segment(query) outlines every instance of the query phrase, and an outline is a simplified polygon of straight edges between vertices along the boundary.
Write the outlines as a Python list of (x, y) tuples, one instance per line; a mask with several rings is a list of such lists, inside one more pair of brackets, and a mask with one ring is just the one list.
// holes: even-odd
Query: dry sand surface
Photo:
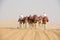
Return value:
[(46, 30), (41, 29), (37, 28), (39, 29), (33, 29), (35, 28), (29, 29), (30, 28), (26, 29), (18, 29), (16, 28), (20, 26), (19, 25), (17, 21), (18, 20), (0, 20), (0, 40), (60, 40), (60, 23), (47, 23)]
[(51, 29), (47, 30), (37, 29), (10, 29), (4, 28), (6, 29), (2, 28), (0, 30), (0, 40), (60, 40), (60, 30), (58, 29)]

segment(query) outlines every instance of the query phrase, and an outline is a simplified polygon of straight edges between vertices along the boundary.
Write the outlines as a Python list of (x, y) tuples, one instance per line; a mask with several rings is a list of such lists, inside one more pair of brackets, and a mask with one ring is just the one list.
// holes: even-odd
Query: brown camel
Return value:
[(23, 18), (19, 18), (18, 23), (19, 21), (20, 28), (22, 28), (24, 23), (24, 19)]
[(44, 24), (44, 30), (46, 26), (46, 24), (48, 21), (48, 17), (46, 16), (44, 16), (42, 22), (43, 26)]
[(33, 15), (33, 22), (35, 29), (37, 27), (38, 21), (39, 20), (37, 15)]
[(41, 16), (38, 17), (39, 20), (38, 21), (39, 27), (41, 27), (43, 17)]
[[(26, 27), (30, 26), (29, 27), (31, 26), (36, 28), (38, 26), (41, 26), (42, 23), (44, 26), (44, 30), (46, 26), (45, 26), (48, 21), (48, 17), (47, 16), (41, 17), (43, 16), (32, 15), (34, 16), (29, 15), (31, 16), (22, 17), (24, 18), (19, 18), (18, 23), (19, 21), (20, 27), (24, 27), (25, 24), (25, 28)], [(37, 25), (37, 24), (38, 24), (39, 25)]]

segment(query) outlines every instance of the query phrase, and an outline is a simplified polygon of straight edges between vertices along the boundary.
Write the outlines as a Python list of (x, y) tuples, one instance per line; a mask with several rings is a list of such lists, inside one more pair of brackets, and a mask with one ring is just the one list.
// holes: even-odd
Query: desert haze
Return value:
[(0, 40), (60, 40), (60, 24), (58, 23), (47, 23), (46, 30), (42, 29), (34, 29), (36, 28), (29, 29), (31, 28), (25, 29), (17, 29), (18, 26), (19, 28), (19, 24), (17, 20), (4, 20), (6, 21), (1, 20), (0, 23)]
[[(15, 28), (19, 27), (19, 23), (18, 20), (0, 20), (0, 28)], [(52, 23), (48, 22), (46, 28), (49, 29), (60, 29), (60, 23), (56, 22), (54, 23), (53, 21)]]

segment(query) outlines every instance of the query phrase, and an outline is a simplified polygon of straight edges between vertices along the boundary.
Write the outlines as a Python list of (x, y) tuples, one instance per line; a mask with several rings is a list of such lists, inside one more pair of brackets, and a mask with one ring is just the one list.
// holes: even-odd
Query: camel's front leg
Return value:
[(43, 24), (44, 28), (45, 31), (46, 28), (46, 24)]

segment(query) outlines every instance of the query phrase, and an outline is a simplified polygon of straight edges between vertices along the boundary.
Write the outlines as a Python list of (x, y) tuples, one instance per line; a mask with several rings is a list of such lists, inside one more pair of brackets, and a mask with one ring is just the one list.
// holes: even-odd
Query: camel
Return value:
[(33, 26), (33, 17), (30, 15), (28, 18), (29, 27), (32, 28)]
[(38, 17), (39, 20), (38, 21), (39, 27), (41, 27), (43, 17), (41, 16)]
[(24, 25), (25, 23), (25, 28), (29, 27), (28, 21), (28, 17), (26, 16), (24, 21), (25, 21)]
[(36, 24), (38, 24), (38, 20), (39, 20), (37, 15), (33, 15), (33, 24), (35, 28), (39, 25)]
[(18, 21), (20, 25), (20, 27), (24, 27), (22, 28), (26, 27), (24, 28), (30, 27), (34, 27), (35, 28), (41, 26), (42, 23), (44, 26), (44, 30), (46, 26), (46, 23), (48, 22), (48, 18), (45, 13), (43, 17), (41, 16), (39, 16), (35, 15), (31, 16), (32, 15), (24, 17), (22, 15), (21, 19), (20, 17)]
[(18, 20), (20, 27), (21, 29), (24, 25), (25, 21), (25, 17), (23, 17), (23, 15), (18, 16), (20, 17)]
[(48, 17), (46, 16), (44, 16), (42, 22), (43, 26), (44, 24), (44, 30), (46, 28), (46, 24), (48, 21)]
[(22, 28), (24, 21), (23, 23), (23, 19), (19, 18), (18, 23), (19, 21), (20, 27), (21, 28)]

